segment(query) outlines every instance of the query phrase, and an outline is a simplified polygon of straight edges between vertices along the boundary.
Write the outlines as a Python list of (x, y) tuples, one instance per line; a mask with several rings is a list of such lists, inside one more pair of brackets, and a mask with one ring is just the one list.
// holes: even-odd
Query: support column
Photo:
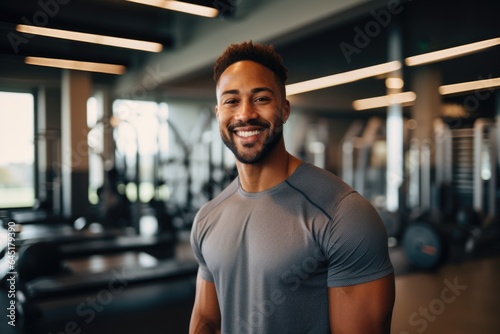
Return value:
[(495, 120), (496, 150), (496, 160), (492, 165), (492, 177), (493, 182), (491, 182), (490, 187), (492, 187), (494, 202), (492, 203), (491, 212), (493, 212), (493, 215), (498, 215), (500, 212), (500, 202), (498, 194), (499, 193), (498, 186), (498, 182), (500, 163), (500, 91), (496, 89), (495, 96)]
[(496, 144), (497, 152), (497, 164), (500, 165), (500, 92), (498, 89), (495, 93), (495, 107), (494, 105), (495, 110), (495, 114), (496, 132), (497, 146)]
[(37, 198), (40, 200), (42, 208), (50, 211), (54, 214), (61, 214), (61, 194), (59, 166), (61, 165), (60, 145), (61, 123), (61, 117), (60, 113), (61, 107), (61, 90), (47, 87), (39, 87), (37, 95), (37, 111), (36, 115), (37, 119), (37, 154), (38, 164), (37, 181), (38, 185), (37, 190)]
[(438, 67), (430, 66), (415, 67), (412, 79), (412, 89), (415, 93), (417, 97), (412, 109), (412, 116), (417, 125), (414, 131), (414, 136), (420, 144), (420, 153), (426, 154), (421, 157), (421, 162), (425, 162), (426, 165), (421, 165), (423, 174), (421, 178), (420, 190), (420, 205), (421, 209), (430, 209), (432, 201), (431, 196), (432, 192), (432, 172), (435, 168), (435, 154), (436, 144), (434, 141), (434, 120), (442, 115), (441, 97), (439, 93), (439, 87), (441, 84), (441, 74)]
[(110, 176), (109, 171), (117, 168), (115, 158), (115, 146), (113, 136), (113, 129), (111, 125), (112, 111), (112, 98), (108, 89), (99, 89), (95, 94), (98, 103), (98, 107), (102, 112), (102, 147), (103, 149), (101, 154), (103, 169), (98, 172), (102, 173), (103, 181), (102, 187), (103, 187), (100, 200), (105, 204), (100, 206), (107, 209), (113, 204), (109, 203), (110, 199), (115, 199), (116, 189), (116, 180), (110, 180), (109, 177)]
[(108, 168), (115, 165), (115, 145), (113, 137), (113, 129), (111, 125), (111, 119), (113, 116), (113, 112), (112, 108), (113, 99), (112, 95), (109, 90), (101, 90), (99, 93), (101, 97), (101, 101), (103, 110), (103, 118), (104, 132), (103, 136), (104, 144), (104, 152), (103, 156), (105, 169), (110, 169)]
[[(391, 212), (396, 212), (399, 208), (399, 195), (404, 176), (403, 161), (403, 125), (402, 104), (393, 104), (388, 106), (387, 111), (386, 131), (387, 155), (386, 196), (386, 209)], [(403, 63), (402, 56), (402, 39), (401, 32), (398, 26), (392, 26), (389, 32), (388, 43), (388, 61), (392, 61), (396, 60)], [(387, 94), (392, 94), (401, 93), (403, 86), (396, 84), (403, 81), (402, 70), (400, 69), (389, 74), (387, 84)]]
[(412, 89), (416, 94), (417, 98), (412, 108), (412, 117), (417, 123), (414, 133), (416, 138), (421, 142), (427, 142), (431, 147), (431, 151), (434, 152), (433, 144), (431, 139), (434, 138), (434, 132), (433, 128), (434, 120), (442, 115), (441, 97), (439, 93), (439, 87), (441, 84), (441, 77), (439, 69), (433, 66), (423, 66), (414, 68), (412, 84)]
[(91, 78), (89, 73), (83, 72), (64, 70), (62, 78), (62, 112), (61, 116), (62, 134), (61, 138), (62, 148), (62, 183), (63, 205), (63, 215), (68, 218), (73, 218), (87, 214), (89, 207), (88, 195), (89, 179), (88, 146), (87, 141), (88, 129), (86, 117), (87, 101), (91, 94)]

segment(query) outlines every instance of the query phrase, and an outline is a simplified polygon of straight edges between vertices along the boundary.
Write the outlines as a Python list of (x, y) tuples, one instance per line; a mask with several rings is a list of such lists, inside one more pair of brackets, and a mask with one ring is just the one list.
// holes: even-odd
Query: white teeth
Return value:
[(241, 137), (248, 137), (256, 135), (260, 133), (262, 131), (258, 130), (253, 130), (255, 131), (237, 131), (236, 134)]

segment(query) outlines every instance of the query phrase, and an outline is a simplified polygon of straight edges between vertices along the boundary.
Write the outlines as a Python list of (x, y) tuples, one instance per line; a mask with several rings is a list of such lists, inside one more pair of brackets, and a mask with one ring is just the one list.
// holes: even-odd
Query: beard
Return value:
[[(224, 143), (232, 152), (237, 160), (245, 164), (254, 164), (259, 162), (271, 152), (281, 140), (283, 133), (282, 120), (276, 117), (273, 124), (258, 120), (251, 120), (248, 122), (239, 122), (230, 124), (227, 128), (227, 132), (225, 132), (220, 129), (221, 138)], [(238, 148), (232, 137), (233, 129), (242, 126), (259, 126), (268, 132), (262, 144), (258, 143), (249, 145), (245, 145), (240, 151)]]

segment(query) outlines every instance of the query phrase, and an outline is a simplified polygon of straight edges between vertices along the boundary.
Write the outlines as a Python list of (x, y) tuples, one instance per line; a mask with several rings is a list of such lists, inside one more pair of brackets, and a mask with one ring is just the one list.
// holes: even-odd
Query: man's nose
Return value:
[(235, 117), (237, 121), (246, 122), (251, 119), (255, 119), (258, 115), (251, 101), (242, 101), (239, 108), (238, 109), (236, 114)]

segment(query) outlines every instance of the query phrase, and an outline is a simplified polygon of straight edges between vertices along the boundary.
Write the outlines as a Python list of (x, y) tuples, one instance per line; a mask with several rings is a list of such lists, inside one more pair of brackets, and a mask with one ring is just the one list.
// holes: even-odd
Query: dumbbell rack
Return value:
[[(461, 261), (470, 253), (475, 250), (478, 243), (491, 242), (500, 233), (496, 213), (497, 202), (496, 193), (496, 173), (498, 161), (497, 140), (497, 126), (493, 120), (485, 119), (477, 119), (472, 128), (451, 129), (439, 119), (435, 124), (435, 189), (439, 189), (437, 199), (432, 202), (429, 214), (421, 214), (412, 221), (406, 229), (403, 236), (403, 247), (409, 261), (414, 266), (423, 269), (432, 269), (448, 260), (457, 260)], [(452, 209), (447, 212), (442, 211), (445, 207), (441, 201), (445, 197), (451, 200)], [(430, 177), (426, 180), (422, 178), (420, 183), (422, 192), (426, 188), (431, 188)], [(429, 169), (429, 165), (421, 162), (421, 173), (425, 174), (425, 169)], [(451, 188), (441, 187), (448, 184)], [(492, 228), (487, 231), (488, 226)]]
[(496, 132), (498, 128), (493, 121), (488, 119), (477, 119), (472, 128), (451, 129), (441, 122), (437, 122), (435, 128), (436, 158), (436, 185), (447, 183), (452, 185), (459, 205), (471, 207), (479, 213), (489, 215), (495, 215), (496, 177), (496, 166), (498, 157)]

